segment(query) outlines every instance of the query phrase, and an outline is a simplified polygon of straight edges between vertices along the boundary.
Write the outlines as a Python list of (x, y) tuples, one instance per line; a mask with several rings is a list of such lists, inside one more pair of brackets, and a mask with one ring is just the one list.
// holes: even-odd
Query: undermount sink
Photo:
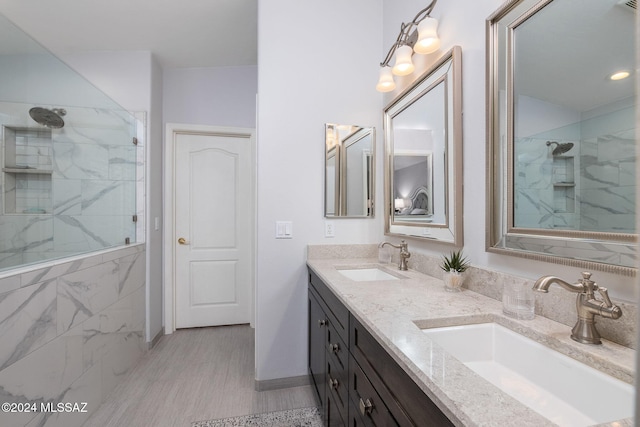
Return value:
[(494, 385), (548, 419), (561, 426), (583, 426), (603, 423), (633, 417), (634, 408), (634, 390), (633, 386), (603, 373), (500, 325), (493, 323), (480, 324), (424, 329), (424, 333), (447, 352)]
[(352, 268), (338, 269), (339, 272), (344, 276), (352, 280), (357, 281), (370, 281), (393, 280), (398, 280), (399, 278), (377, 267), (371, 268)]

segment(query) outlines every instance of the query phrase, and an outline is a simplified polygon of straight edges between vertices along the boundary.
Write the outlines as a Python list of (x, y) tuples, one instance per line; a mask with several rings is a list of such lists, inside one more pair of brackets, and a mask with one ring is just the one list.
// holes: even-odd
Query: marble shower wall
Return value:
[[(603, 231), (621, 233), (633, 233), (635, 229), (635, 212), (637, 185), (635, 169), (636, 157), (635, 107), (606, 106), (588, 113), (590, 117), (583, 117), (582, 121), (532, 137), (518, 138), (515, 142), (514, 169), (514, 222), (517, 227), (544, 229), (577, 229), (585, 231)], [(548, 140), (560, 143), (572, 143), (573, 147), (564, 154), (553, 156), (551, 151), (556, 145), (546, 146)]]
[(145, 256), (144, 245), (135, 245), (68, 261), (59, 261), (46, 267), (11, 275), (6, 274), (0, 278), (0, 395), (0, 402), (35, 404), (39, 410), (42, 404), (75, 403), (87, 402), (85, 413), (0, 413), (0, 425), (4, 427), (27, 426), (73, 427), (82, 425), (145, 352)]
[[(126, 238), (136, 243), (136, 224), (131, 220), (137, 212), (136, 191), (140, 189), (144, 176), (136, 176), (144, 164), (144, 147), (133, 145), (132, 138), (136, 134), (134, 122), (123, 112), (103, 109), (67, 108), (65, 128), (51, 130), (49, 139), (43, 143), (42, 138), (19, 142), (19, 152), (49, 154), (48, 175), (20, 173), (5, 173), (3, 193), (4, 204), (0, 218), (0, 269), (97, 250), (124, 244)], [(2, 124), (9, 127), (20, 128), (20, 119), (16, 114)], [(19, 162), (32, 166), (35, 157), (22, 154)], [(12, 193), (18, 206), (8, 209)], [(18, 108), (2, 102), (0, 108)]]

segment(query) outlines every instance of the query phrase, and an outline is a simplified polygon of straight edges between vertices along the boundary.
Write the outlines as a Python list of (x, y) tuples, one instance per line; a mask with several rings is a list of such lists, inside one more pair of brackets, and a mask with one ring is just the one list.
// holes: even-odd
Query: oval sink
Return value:
[(454, 357), (481, 376), (513, 397), (558, 425), (563, 426), (585, 426), (609, 422), (632, 417), (634, 412), (634, 390), (633, 386), (603, 373), (500, 325), (493, 323), (423, 329), (426, 335)]
[(357, 281), (370, 281), (393, 280), (398, 280), (399, 278), (385, 271), (378, 268), (351, 268), (347, 269), (338, 269), (339, 272), (344, 276), (352, 280)]

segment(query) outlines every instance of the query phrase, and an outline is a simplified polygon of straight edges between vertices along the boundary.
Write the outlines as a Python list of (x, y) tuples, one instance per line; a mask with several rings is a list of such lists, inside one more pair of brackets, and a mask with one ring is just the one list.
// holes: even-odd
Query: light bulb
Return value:
[(441, 44), (437, 32), (438, 22), (435, 18), (427, 17), (418, 25), (418, 39), (413, 48), (416, 53), (421, 54), (429, 54), (438, 50)]
[(613, 73), (608, 77), (613, 81), (622, 80), (630, 76), (630, 72), (625, 70), (624, 70)]
[(394, 90), (396, 86), (390, 66), (381, 67), (380, 72), (379, 80), (376, 86), (376, 90), (380, 92), (388, 92)]
[(392, 70), (393, 74), (400, 76), (404, 76), (410, 74), (414, 71), (415, 67), (412, 62), (411, 58), (413, 51), (411, 47), (407, 45), (404, 45), (397, 48), (395, 55), (396, 55), (396, 61), (394, 66)]

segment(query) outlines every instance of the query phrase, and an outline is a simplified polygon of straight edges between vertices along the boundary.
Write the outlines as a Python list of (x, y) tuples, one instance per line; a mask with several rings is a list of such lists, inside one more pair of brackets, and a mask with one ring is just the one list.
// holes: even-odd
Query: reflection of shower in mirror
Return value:
[(555, 143), (556, 147), (552, 150), (552, 155), (555, 156), (563, 154), (567, 152), (572, 149), (574, 144), (570, 142), (566, 143), (559, 143), (555, 141), (547, 141), (545, 145), (550, 146)]

